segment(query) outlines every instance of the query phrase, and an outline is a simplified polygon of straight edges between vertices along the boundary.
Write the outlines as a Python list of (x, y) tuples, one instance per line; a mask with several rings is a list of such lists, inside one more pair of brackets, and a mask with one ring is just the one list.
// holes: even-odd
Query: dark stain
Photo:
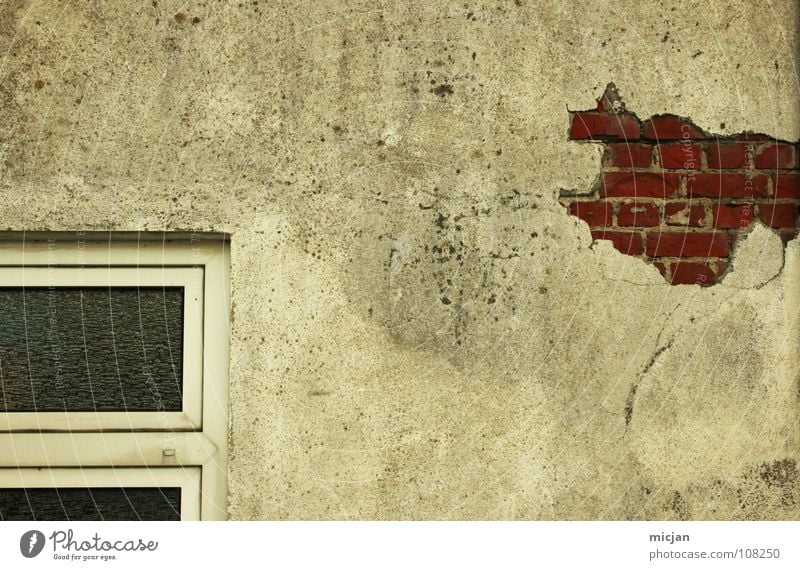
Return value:
[(441, 302), (445, 305), (449, 305), (453, 302), (447, 297), (443, 296), (442, 298), (441, 296)]
[(313, 397), (322, 396), (327, 396), (331, 394), (333, 392), (322, 390), (312, 390), (308, 392), (309, 397), (310, 396), (315, 396)]
[(431, 92), (441, 97), (445, 97), (454, 93), (454, 89), (452, 85), (447, 84), (443, 84), (431, 89)]
[(174, 20), (180, 25), (184, 24), (187, 18), (187, 15), (181, 12), (179, 12), (174, 15)]
[(786, 459), (782, 460), (776, 460), (769, 464), (765, 463), (760, 466), (759, 473), (759, 477), (769, 486), (785, 487), (794, 484), (798, 477), (798, 473), (795, 460), (791, 459)]
[[(450, 243), (446, 242), (440, 246), (435, 244), (430, 247), (430, 251), (437, 255), (434, 259), (435, 262), (442, 263), (447, 263), (456, 252), (455, 246)], [(460, 254), (457, 259), (461, 258)], [(426, 252), (428, 249), (426, 245)]]
[(627, 427), (630, 423), (632, 418), (635, 398), (638, 385), (634, 384), (631, 388), (625, 405), (624, 411), (625, 423)]
[(538, 292), (541, 294), (546, 294), (548, 291), (547, 287), (542, 286), (538, 288)]
[(36, 80), (34, 84), (34, 87), (37, 91), (42, 89), (45, 85), (45, 83), (43, 80), (39, 79), (40, 80)]
[(181, 52), (180, 46), (176, 38), (171, 36), (168, 36), (164, 38), (163, 42), (166, 50), (176, 52)]
[(196, 25), (200, 23), (201, 22), (201, 18), (194, 16), (191, 21), (192, 25)]
[(512, 252), (505, 254), (494, 252), (490, 252), (489, 255), (492, 259), (497, 259), (506, 260), (519, 257), (518, 248), (516, 247), (512, 247)]
[(683, 496), (679, 491), (675, 491), (672, 496), (669, 503), (669, 507), (677, 516), (681, 520), (688, 520), (688, 511), (685, 498)]
[(522, 195), (518, 189), (512, 188), (510, 195), (499, 198), (500, 203), (504, 206), (509, 206), (514, 211), (522, 209), (528, 206), (530, 204), (527, 202), (522, 202)]

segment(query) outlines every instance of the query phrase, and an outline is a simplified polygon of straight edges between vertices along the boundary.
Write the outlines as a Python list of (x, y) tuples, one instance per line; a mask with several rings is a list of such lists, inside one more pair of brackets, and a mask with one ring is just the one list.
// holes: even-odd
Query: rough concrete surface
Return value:
[(592, 240), (587, 226), (558, 205), (559, 191), (591, 187), (600, 170), (599, 149), (567, 141), (568, 109), (589, 109), (611, 80), (642, 119), (665, 111), (688, 117), (711, 133), (763, 132), (788, 141), (800, 138), (797, 55), (797, 7), (789, 0), (757, 4), (747, 0), (608, 2), (501, 0), (493, 2), (170, 2), (62, 2), (13, 0), (0, 4), (0, 155), (2, 159), (0, 227), (12, 230), (202, 230), (230, 232), (232, 247), (232, 304), (229, 513), (231, 519), (797, 519), (800, 514), (798, 406), (800, 248), (794, 239), (784, 250), (766, 228), (755, 228), (723, 283), (707, 288), (668, 285), (653, 267)]

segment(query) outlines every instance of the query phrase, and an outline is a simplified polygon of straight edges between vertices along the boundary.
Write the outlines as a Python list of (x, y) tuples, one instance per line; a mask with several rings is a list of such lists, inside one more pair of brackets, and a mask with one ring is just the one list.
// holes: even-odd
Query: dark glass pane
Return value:
[(183, 316), (183, 288), (129, 288), (42, 288), (0, 288), (0, 411), (180, 411), (182, 406)]
[(164, 488), (146, 487), (128, 487), (124, 488), (0, 488), (0, 521), (22, 521), (43, 520), (62, 521), (66, 520), (85, 521), (115, 520), (123, 521), (128, 520), (175, 521), (180, 520), (180, 507), (181, 489), (173, 487)]

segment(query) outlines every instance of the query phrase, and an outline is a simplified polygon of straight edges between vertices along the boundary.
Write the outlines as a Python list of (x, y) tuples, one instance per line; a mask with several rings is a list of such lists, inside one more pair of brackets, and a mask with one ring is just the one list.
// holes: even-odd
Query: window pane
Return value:
[(31, 288), (0, 288), (0, 411), (180, 411), (182, 398), (183, 326), (183, 287)]
[(180, 507), (181, 491), (180, 487), (159, 488), (149, 487), (127, 487), (118, 488), (0, 488), (0, 520), (7, 521), (51, 520), (56, 521), (70, 520), (87, 521), (112, 520), (154, 520), (175, 521), (180, 520)]

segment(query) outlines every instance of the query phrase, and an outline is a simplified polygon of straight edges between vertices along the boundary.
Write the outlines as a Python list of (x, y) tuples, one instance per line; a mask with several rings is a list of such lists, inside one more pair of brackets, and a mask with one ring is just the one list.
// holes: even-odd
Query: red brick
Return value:
[(671, 232), (667, 233), (661, 232), (654, 232), (647, 235), (646, 254), (652, 256), (709, 257), (723, 257), (728, 255), (728, 241), (727, 234), (720, 232)]
[(765, 169), (790, 169), (797, 168), (798, 164), (796, 150), (793, 145), (782, 143), (767, 144), (764, 148), (757, 152), (755, 159), (755, 164), (756, 168)]
[(727, 269), (728, 265), (727, 261), (723, 260), (718, 260), (716, 264), (716, 274), (718, 278), (718, 280), (724, 275)]
[(685, 143), (682, 142), (658, 146), (659, 155), (662, 168), (692, 170), (701, 168), (700, 157), (701, 150), (699, 144)]
[(660, 225), (660, 215), (658, 207), (651, 203), (633, 202), (631, 203), (624, 203), (620, 205), (617, 217), (617, 222), (619, 226), (631, 226), (648, 227)]
[(724, 143), (714, 142), (709, 146), (707, 154), (708, 164), (708, 168), (721, 169), (750, 168), (751, 155), (747, 144)]
[(611, 197), (654, 197), (663, 198), (675, 195), (679, 190), (680, 179), (678, 173), (644, 173), (622, 172), (604, 172), (603, 177), (603, 195)]
[(580, 218), (586, 222), (592, 227), (602, 227), (612, 225), (612, 205), (605, 201), (595, 201), (593, 202), (574, 202), (569, 205), (571, 214)]
[(758, 204), (758, 216), (767, 226), (778, 228), (795, 228), (797, 219), (797, 204)]
[(668, 264), (666, 264), (662, 262), (654, 262), (654, 266), (659, 270), (663, 277), (664, 276), (666, 280), (667, 278), (667, 274)]
[(697, 284), (703, 286), (709, 286), (715, 283), (716, 278), (716, 274), (706, 263), (690, 262), (677, 262), (671, 265), (672, 275), (671, 283), (674, 285), (683, 284)]
[(644, 123), (644, 138), (652, 140), (677, 140), (688, 139), (701, 140), (706, 138), (706, 135), (698, 128), (690, 122), (674, 115), (657, 116)]
[(800, 173), (787, 173), (777, 172), (773, 178), (773, 198), (800, 198)]
[(637, 167), (646, 168), (651, 166), (653, 146), (651, 145), (636, 143), (615, 143), (609, 145), (611, 156), (611, 166), (618, 167)]
[(742, 205), (717, 204), (713, 206), (713, 227), (723, 229), (736, 228), (740, 228), (749, 226), (753, 218), (753, 205), (748, 204)]
[(643, 249), (643, 241), (641, 235), (637, 233), (632, 233), (612, 231), (594, 230), (591, 233), (593, 239), (597, 240), (601, 239), (610, 240), (615, 248), (623, 253), (631, 255), (638, 255), (642, 253)]
[(620, 138), (627, 139), (638, 139), (640, 134), (640, 123), (635, 116), (628, 114), (605, 113), (604, 112), (578, 112), (573, 114), (571, 127), (569, 135), (570, 139)]
[(695, 226), (701, 226), (704, 224), (706, 215), (705, 208), (701, 205), (693, 205), (683, 202), (670, 203), (665, 205), (665, 220), (668, 225)]
[(687, 176), (687, 189), (690, 197), (731, 198), (751, 198), (755, 196), (766, 196), (767, 188), (767, 177), (763, 175), (748, 176), (747, 174), (729, 173), (711, 173), (706, 172)]

